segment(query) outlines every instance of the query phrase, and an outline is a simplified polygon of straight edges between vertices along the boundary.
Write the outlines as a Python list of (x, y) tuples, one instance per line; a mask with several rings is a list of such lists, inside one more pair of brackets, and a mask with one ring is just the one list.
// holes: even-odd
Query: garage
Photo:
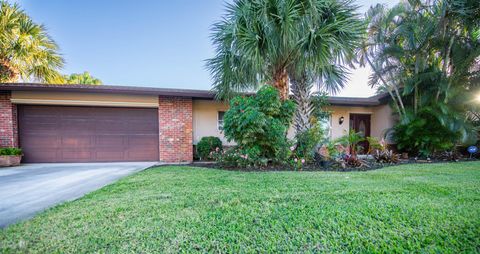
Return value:
[(159, 161), (159, 132), (158, 109), (154, 108), (91, 107), (85, 106), (52, 106), (30, 105), (18, 105), (18, 128), (19, 142), (24, 152), (23, 162), (100, 162), (123, 161)]

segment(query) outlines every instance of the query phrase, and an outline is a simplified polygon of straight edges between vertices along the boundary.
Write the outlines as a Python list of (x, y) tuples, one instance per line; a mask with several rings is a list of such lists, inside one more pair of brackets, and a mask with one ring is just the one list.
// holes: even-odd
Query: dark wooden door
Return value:
[(25, 155), (24, 162), (86, 162), (131, 161), (157, 161), (159, 156), (158, 119), (158, 109), (136, 108), (86, 107), (52, 106), (18, 105), (19, 141)]
[[(350, 114), (350, 129), (355, 131), (356, 133), (360, 133), (362, 134), (364, 138), (369, 137), (370, 137), (371, 133), (371, 115), (369, 114)], [(368, 147), (369, 147), (368, 141), (363, 141), (358, 144), (362, 147), (362, 151), (358, 151), (361, 153), (365, 153), (368, 151)]]

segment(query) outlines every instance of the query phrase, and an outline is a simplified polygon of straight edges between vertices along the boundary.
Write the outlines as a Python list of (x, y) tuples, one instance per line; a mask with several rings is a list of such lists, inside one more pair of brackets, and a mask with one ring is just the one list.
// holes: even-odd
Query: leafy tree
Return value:
[[(297, 80), (306, 74), (311, 77), (312, 82), (325, 84), (336, 89), (342, 85), (345, 78), (345, 69), (343, 64), (349, 60), (361, 36), (362, 24), (356, 13), (356, 8), (347, 0), (314, 0), (310, 1), (296, 0), (237, 0), (227, 6), (227, 13), (223, 20), (214, 25), (213, 42), (216, 48), (216, 55), (206, 63), (213, 76), (214, 82), (214, 89), (220, 98), (229, 98), (237, 92), (257, 89), (260, 84), (268, 83), (279, 91), (281, 99), (286, 100), (289, 94), (289, 81)], [(308, 106), (299, 108), (308, 110)]]
[(79, 74), (75, 73), (68, 75), (64, 75), (65, 83), (70, 84), (80, 84), (97, 85), (101, 85), (102, 83), (103, 82), (99, 79), (92, 76), (91, 75), (89, 72), (84, 72)]
[(6, 1), (0, 1), (0, 82), (17, 82), (20, 80), (32, 80), (49, 83), (56, 83), (61, 80), (61, 76), (57, 70), (63, 66), (64, 61), (58, 51), (58, 46), (48, 35), (44, 26), (37, 24), (20, 8), (18, 4), (10, 4)]
[(239, 96), (232, 99), (230, 103), (230, 109), (224, 114), (224, 134), (228, 141), (235, 141), (242, 151), (252, 152), (260, 159), (282, 159), (284, 153), (288, 148), (286, 134), (294, 113), (295, 105), (291, 100), (281, 101), (277, 90), (270, 86), (263, 86), (255, 96)]

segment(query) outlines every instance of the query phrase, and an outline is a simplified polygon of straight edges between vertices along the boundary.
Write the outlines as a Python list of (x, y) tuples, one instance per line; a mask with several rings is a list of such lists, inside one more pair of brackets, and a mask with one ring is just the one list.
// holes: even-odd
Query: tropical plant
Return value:
[(224, 98), (230, 97), (237, 92), (248, 91), (255, 89), (261, 84), (268, 83), (279, 91), (282, 100), (288, 99), (289, 90), (289, 79), (294, 82), (306, 75), (311, 76), (311, 81), (330, 87), (332, 91), (338, 90), (345, 78), (345, 70), (343, 64), (349, 60), (361, 36), (362, 24), (356, 13), (356, 7), (347, 0), (315, 0), (311, 1), (289, 0), (237, 0), (227, 6), (227, 13), (222, 21), (213, 25), (213, 42), (216, 48), (216, 55), (207, 61), (207, 67), (211, 71), (214, 82), (214, 89), (219, 97)]
[[(376, 5), (369, 10), (366, 16), (368, 24), (368, 33), (359, 51), (358, 58), (361, 64), (370, 66), (373, 71), (370, 82), (373, 87), (390, 94), (394, 108), (401, 120), (394, 134), (406, 150), (416, 150), (424, 155), (460, 142), (467, 143), (476, 140), (476, 132), (466, 114), (472, 111), (472, 92), (478, 89), (480, 70), (480, 22), (480, 5), (479, 1), (457, 0), (417, 0), (415, 1), (403, 1), (389, 9), (382, 5)], [(422, 131), (419, 124), (433, 130), (443, 137), (434, 137)], [(446, 141), (444, 136), (449, 135), (455, 139)], [(427, 135), (425, 136), (414, 136), (412, 132)], [(422, 122), (424, 117), (429, 120), (428, 124)]]
[(231, 100), (229, 110), (225, 112), (224, 119), (224, 134), (228, 141), (235, 141), (240, 150), (252, 150), (259, 151), (258, 157), (267, 159), (280, 161), (285, 159), (289, 145), (286, 136), (287, 131), (293, 116), (295, 105), (291, 100), (281, 101), (277, 89), (270, 86), (263, 86), (255, 96), (238, 96)]
[(64, 61), (59, 52), (58, 46), (49, 36), (44, 26), (36, 23), (21, 9), (18, 4), (12, 4), (2, 0), (0, 3), (0, 82), (17, 82), (20, 80), (30, 80), (51, 83), (58, 83), (62, 78), (58, 71), (63, 65)]
[(388, 164), (395, 164), (400, 162), (400, 156), (391, 150), (386, 149), (384, 150), (375, 150), (373, 154), (373, 156), (377, 163)]
[(85, 71), (86, 72), (80, 73), (75, 73), (68, 75), (64, 75), (65, 83), (70, 84), (78, 84), (97, 85), (101, 85), (102, 83), (103, 82), (99, 79), (92, 76), (91, 75), (90, 73)]
[(347, 154), (356, 157), (359, 149), (359, 143), (365, 140), (365, 138), (361, 132), (356, 132), (352, 129), (351, 129), (348, 134), (345, 135), (337, 139), (336, 139), (335, 143), (341, 144), (346, 147), (348, 147), (348, 151)]

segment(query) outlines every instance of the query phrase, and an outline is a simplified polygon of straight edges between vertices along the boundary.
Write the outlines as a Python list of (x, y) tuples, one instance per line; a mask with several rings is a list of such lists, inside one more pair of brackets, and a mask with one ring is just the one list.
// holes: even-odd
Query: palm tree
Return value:
[(237, 0), (232, 4), (227, 5), (227, 13), (221, 21), (213, 25), (213, 42), (216, 48), (216, 55), (207, 61), (207, 66), (213, 77), (213, 88), (219, 98), (228, 98), (238, 92), (256, 90), (259, 85), (267, 83), (278, 89), (282, 99), (287, 99), (289, 94), (289, 82), (296, 76), (300, 77), (305, 73), (309, 73), (314, 81), (329, 82), (329, 75), (344, 72), (342, 65), (348, 62), (361, 36), (362, 24), (356, 13), (356, 7), (352, 5), (350, 0)]
[(75, 73), (69, 75), (65, 75), (64, 78), (66, 83), (69, 84), (80, 84), (97, 85), (101, 85), (102, 83), (103, 82), (99, 79), (92, 76), (91, 75), (90, 73), (85, 71), (85, 72), (79, 74)]
[(57, 70), (63, 66), (64, 60), (58, 52), (58, 46), (48, 35), (44, 26), (37, 24), (20, 8), (18, 4), (10, 4), (6, 1), (0, 1), (0, 82), (16, 82), (20, 80), (32, 80), (50, 83), (55, 83), (62, 79)]

